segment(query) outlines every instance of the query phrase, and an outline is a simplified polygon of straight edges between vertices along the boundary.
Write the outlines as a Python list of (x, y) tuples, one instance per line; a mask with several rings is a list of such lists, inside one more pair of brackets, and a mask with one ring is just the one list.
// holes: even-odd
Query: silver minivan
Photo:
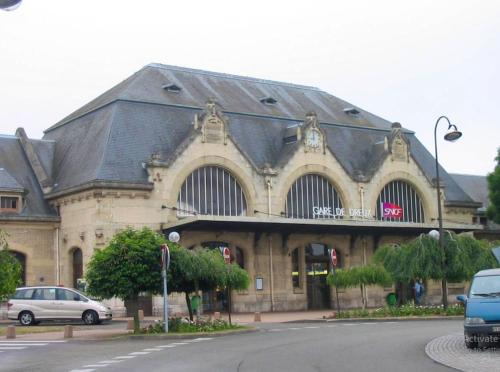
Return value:
[(54, 286), (38, 286), (34, 287), (26, 287), (18, 288), (12, 298), (7, 302), (8, 318), (14, 320), (19, 320), (20, 324), (26, 326), (37, 324), (43, 320), (74, 320), (81, 319), (84, 323), (89, 325), (98, 323), (104, 320), (112, 320), (112, 314), (111, 309), (103, 304), (87, 297), (82, 293), (74, 289)]

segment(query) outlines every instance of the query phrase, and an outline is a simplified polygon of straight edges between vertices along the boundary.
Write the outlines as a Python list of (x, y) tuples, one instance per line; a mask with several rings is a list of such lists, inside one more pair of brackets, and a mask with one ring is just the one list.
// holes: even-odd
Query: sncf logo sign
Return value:
[(386, 202), (382, 202), (383, 217), (386, 218), (395, 218), (399, 219), (403, 217), (403, 209), (399, 206), (398, 205)]

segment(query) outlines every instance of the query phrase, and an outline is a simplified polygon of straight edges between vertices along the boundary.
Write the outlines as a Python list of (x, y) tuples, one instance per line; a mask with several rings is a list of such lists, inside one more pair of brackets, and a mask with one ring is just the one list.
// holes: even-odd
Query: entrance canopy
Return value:
[[(162, 229), (164, 233), (188, 231), (223, 231), (287, 233), (335, 233), (339, 234), (347, 233), (413, 235), (427, 232), (438, 228), (437, 220), (434, 224), (376, 221), (378, 220), (352, 220), (302, 219), (275, 217), (212, 216), (202, 215), (196, 215), (165, 224)], [(444, 228), (459, 233), (469, 231), (482, 230), (482, 225), (446, 223)]]

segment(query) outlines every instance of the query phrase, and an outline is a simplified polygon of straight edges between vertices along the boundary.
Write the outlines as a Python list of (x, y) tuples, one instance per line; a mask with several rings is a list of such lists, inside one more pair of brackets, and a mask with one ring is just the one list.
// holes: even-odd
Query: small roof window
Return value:
[(356, 116), (360, 114), (360, 111), (357, 109), (353, 107), (347, 107), (349, 108), (344, 108), (344, 110), (343, 110), (347, 115)]
[(175, 84), (166, 84), (162, 86), (163, 89), (169, 92), (175, 93), (179, 93), (182, 89), (181, 87)]
[(260, 99), (260, 102), (267, 105), (274, 105), (278, 102), (275, 98), (268, 96), (267, 96)]

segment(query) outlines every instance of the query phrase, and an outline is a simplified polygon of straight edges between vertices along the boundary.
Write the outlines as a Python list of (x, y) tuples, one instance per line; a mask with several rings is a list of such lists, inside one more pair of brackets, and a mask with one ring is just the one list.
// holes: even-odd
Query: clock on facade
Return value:
[(311, 147), (316, 148), (320, 146), (320, 134), (317, 130), (313, 129), (307, 133), (306, 140), (306, 144)]

